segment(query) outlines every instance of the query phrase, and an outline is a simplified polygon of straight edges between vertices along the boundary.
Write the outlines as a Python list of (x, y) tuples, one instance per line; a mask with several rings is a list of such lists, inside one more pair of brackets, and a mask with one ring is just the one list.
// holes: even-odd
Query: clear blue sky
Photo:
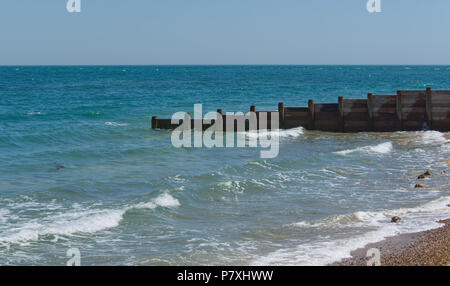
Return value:
[(450, 0), (382, 0), (382, 13), (369, 14), (366, 9), (366, 0), (82, 0), (82, 13), (72, 15), (66, 11), (66, 0), (0, 0), (0, 65), (43, 64), (230, 64), (450, 64)]

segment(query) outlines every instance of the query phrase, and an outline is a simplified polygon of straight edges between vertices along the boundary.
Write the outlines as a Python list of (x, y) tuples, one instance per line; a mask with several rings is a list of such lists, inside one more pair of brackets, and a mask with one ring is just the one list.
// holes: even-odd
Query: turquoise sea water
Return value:
[[(309, 131), (298, 128), (280, 132), (280, 155), (274, 159), (260, 159), (260, 149), (246, 148), (206, 149), (173, 148), (170, 131), (152, 130), (149, 123), (152, 115), (169, 118), (176, 111), (192, 111), (194, 103), (202, 103), (204, 112), (221, 108), (225, 111), (247, 111), (253, 103), (259, 110), (275, 110), (280, 100), (287, 106), (305, 106), (310, 98), (318, 102), (336, 102), (338, 96), (363, 99), (367, 93), (392, 94), (398, 89), (450, 89), (450, 66), (127, 66), (93, 67), (0, 67), (0, 265), (63, 265), (67, 262), (66, 251), (74, 246), (81, 251), (81, 265), (192, 265), (325, 264), (348, 255), (350, 250), (390, 235), (438, 227), (436, 220), (450, 217), (450, 195), (449, 176), (438, 174), (449, 167), (445, 163), (449, 158), (448, 134), (433, 131), (381, 133), (337, 134)], [(430, 168), (435, 175), (425, 182), (426, 189), (414, 189), (415, 176)], [(391, 224), (389, 218), (397, 214), (404, 219), (401, 224)]]

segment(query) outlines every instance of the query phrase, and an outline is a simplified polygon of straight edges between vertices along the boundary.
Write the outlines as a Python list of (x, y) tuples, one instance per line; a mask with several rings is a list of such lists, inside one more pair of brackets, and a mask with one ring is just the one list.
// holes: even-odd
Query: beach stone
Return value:
[(424, 188), (425, 187), (424, 184), (417, 184), (416, 183), (415, 188)]
[(392, 217), (391, 222), (396, 223), (400, 221), (401, 219), (401, 218), (397, 216), (393, 216), (395, 217)]
[(449, 160), (445, 163), (448, 165), (450, 165), (450, 160)]
[(446, 172), (445, 170), (440, 173), (442, 174), (447, 174), (447, 170)]
[(429, 170), (426, 171), (426, 172), (418, 176), (418, 179), (425, 179), (427, 177), (432, 175), (432, 172)]

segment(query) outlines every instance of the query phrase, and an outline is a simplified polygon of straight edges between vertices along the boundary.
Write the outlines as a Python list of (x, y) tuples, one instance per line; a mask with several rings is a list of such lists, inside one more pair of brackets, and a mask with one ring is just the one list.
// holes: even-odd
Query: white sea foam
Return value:
[(447, 142), (450, 141), (446, 139), (443, 133), (436, 131), (424, 131), (426, 132), (422, 132), (421, 137), (420, 139), (421, 143), (430, 145), (431, 144), (442, 144)]
[(286, 138), (295, 138), (300, 136), (304, 134), (304, 131), (303, 127), (297, 127), (299, 128), (295, 128), (283, 130), (265, 130), (253, 131), (245, 132), (245, 135), (249, 138), (265, 138), (269, 136), (275, 137)]
[[(125, 213), (131, 209), (154, 209), (158, 207), (173, 208), (180, 206), (179, 201), (167, 193), (163, 193), (150, 202), (137, 204), (119, 209), (95, 209), (83, 208), (78, 205), (72, 210), (68, 212), (55, 214), (44, 218), (26, 219), (23, 218), (21, 223), (7, 225), (3, 224), (0, 228), (0, 243), (16, 243), (33, 241), (37, 241), (40, 237), (48, 235), (56, 236), (57, 235), (65, 235), (67, 236), (79, 233), (94, 233), (119, 226)], [(3, 219), (10, 212), (2, 209), (0, 215)], [(1, 219), (1, 223), (8, 221)]]
[(9, 219), (8, 216), (10, 213), (11, 212), (7, 209), (0, 209), (0, 223), (6, 223), (8, 220)]
[(267, 169), (277, 168), (278, 166), (276, 164), (270, 163), (266, 160), (261, 160), (263, 161), (250, 161), (246, 164), (251, 165), (257, 166), (262, 168)]
[(43, 115), (43, 113), (41, 112), (31, 111), (26, 114), (28, 115)]
[(168, 193), (164, 193), (156, 198), (152, 201), (147, 203), (141, 203), (134, 206), (132, 208), (144, 209), (146, 208), (150, 209), (154, 209), (159, 206), (162, 207), (171, 208), (175, 208), (179, 206), (180, 206), (180, 202), (169, 194)]
[(429, 145), (434, 146), (438, 146), (450, 141), (445, 136), (445, 134), (438, 131), (419, 131), (415, 132), (398, 132), (397, 134), (403, 138), (400, 141), (405, 145), (410, 145), (418, 147), (421, 147)]
[(91, 233), (118, 226), (123, 217), (125, 210), (86, 210), (88, 211), (70, 212), (57, 215), (52, 217), (39, 219), (33, 219), (2, 232), (0, 238), (0, 242), (5, 243), (12, 243), (38, 240), (40, 236), (51, 235), (70, 235), (76, 233)]
[[(409, 208), (402, 208), (394, 210), (384, 210), (377, 212), (358, 212), (350, 214), (334, 216), (313, 222), (299, 222), (289, 225), (292, 227), (298, 227), (299, 229), (318, 228), (326, 230), (328, 228), (355, 227), (369, 227), (375, 230), (357, 236), (344, 239), (332, 240), (325, 241), (317, 240), (316, 242), (304, 243), (293, 248), (280, 249), (265, 256), (256, 259), (250, 264), (257, 265), (324, 265), (350, 257), (351, 251), (382, 240), (387, 237), (404, 233), (411, 233), (423, 231), (439, 227), (442, 225), (436, 222), (441, 219), (447, 219), (450, 215), (450, 210), (447, 205), (450, 203), (450, 196), (439, 198), (417, 207)], [(401, 216), (402, 220), (400, 223), (391, 223), (390, 218), (395, 215)]]
[(279, 133), (281, 137), (298, 137), (304, 134), (304, 128), (302, 127), (299, 127), (295, 128), (283, 130), (280, 130)]
[(341, 155), (345, 156), (346, 155), (357, 152), (366, 153), (370, 153), (385, 154), (389, 153), (393, 150), (393, 146), (391, 142), (386, 142), (373, 146), (369, 146), (359, 147), (354, 149), (350, 149), (341, 151), (333, 152), (334, 154)]
[(226, 181), (228, 182), (224, 182), (218, 183), (218, 186), (222, 187), (225, 190), (229, 192), (238, 194), (244, 192), (244, 188), (245, 187), (241, 186), (241, 182), (237, 181)]
[(125, 123), (111, 122), (105, 122), (105, 125), (112, 126), (127, 126), (130, 124)]

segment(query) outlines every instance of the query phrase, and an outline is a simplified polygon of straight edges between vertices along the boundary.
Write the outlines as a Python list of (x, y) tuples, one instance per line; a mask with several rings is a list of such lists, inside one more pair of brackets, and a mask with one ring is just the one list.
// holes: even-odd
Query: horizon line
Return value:
[(120, 66), (450, 66), (450, 64), (0, 64), (0, 67), (15, 67), (19, 66), (32, 67), (72, 67), (82, 67), (80, 66), (86, 67), (103, 66), (107, 67)]

